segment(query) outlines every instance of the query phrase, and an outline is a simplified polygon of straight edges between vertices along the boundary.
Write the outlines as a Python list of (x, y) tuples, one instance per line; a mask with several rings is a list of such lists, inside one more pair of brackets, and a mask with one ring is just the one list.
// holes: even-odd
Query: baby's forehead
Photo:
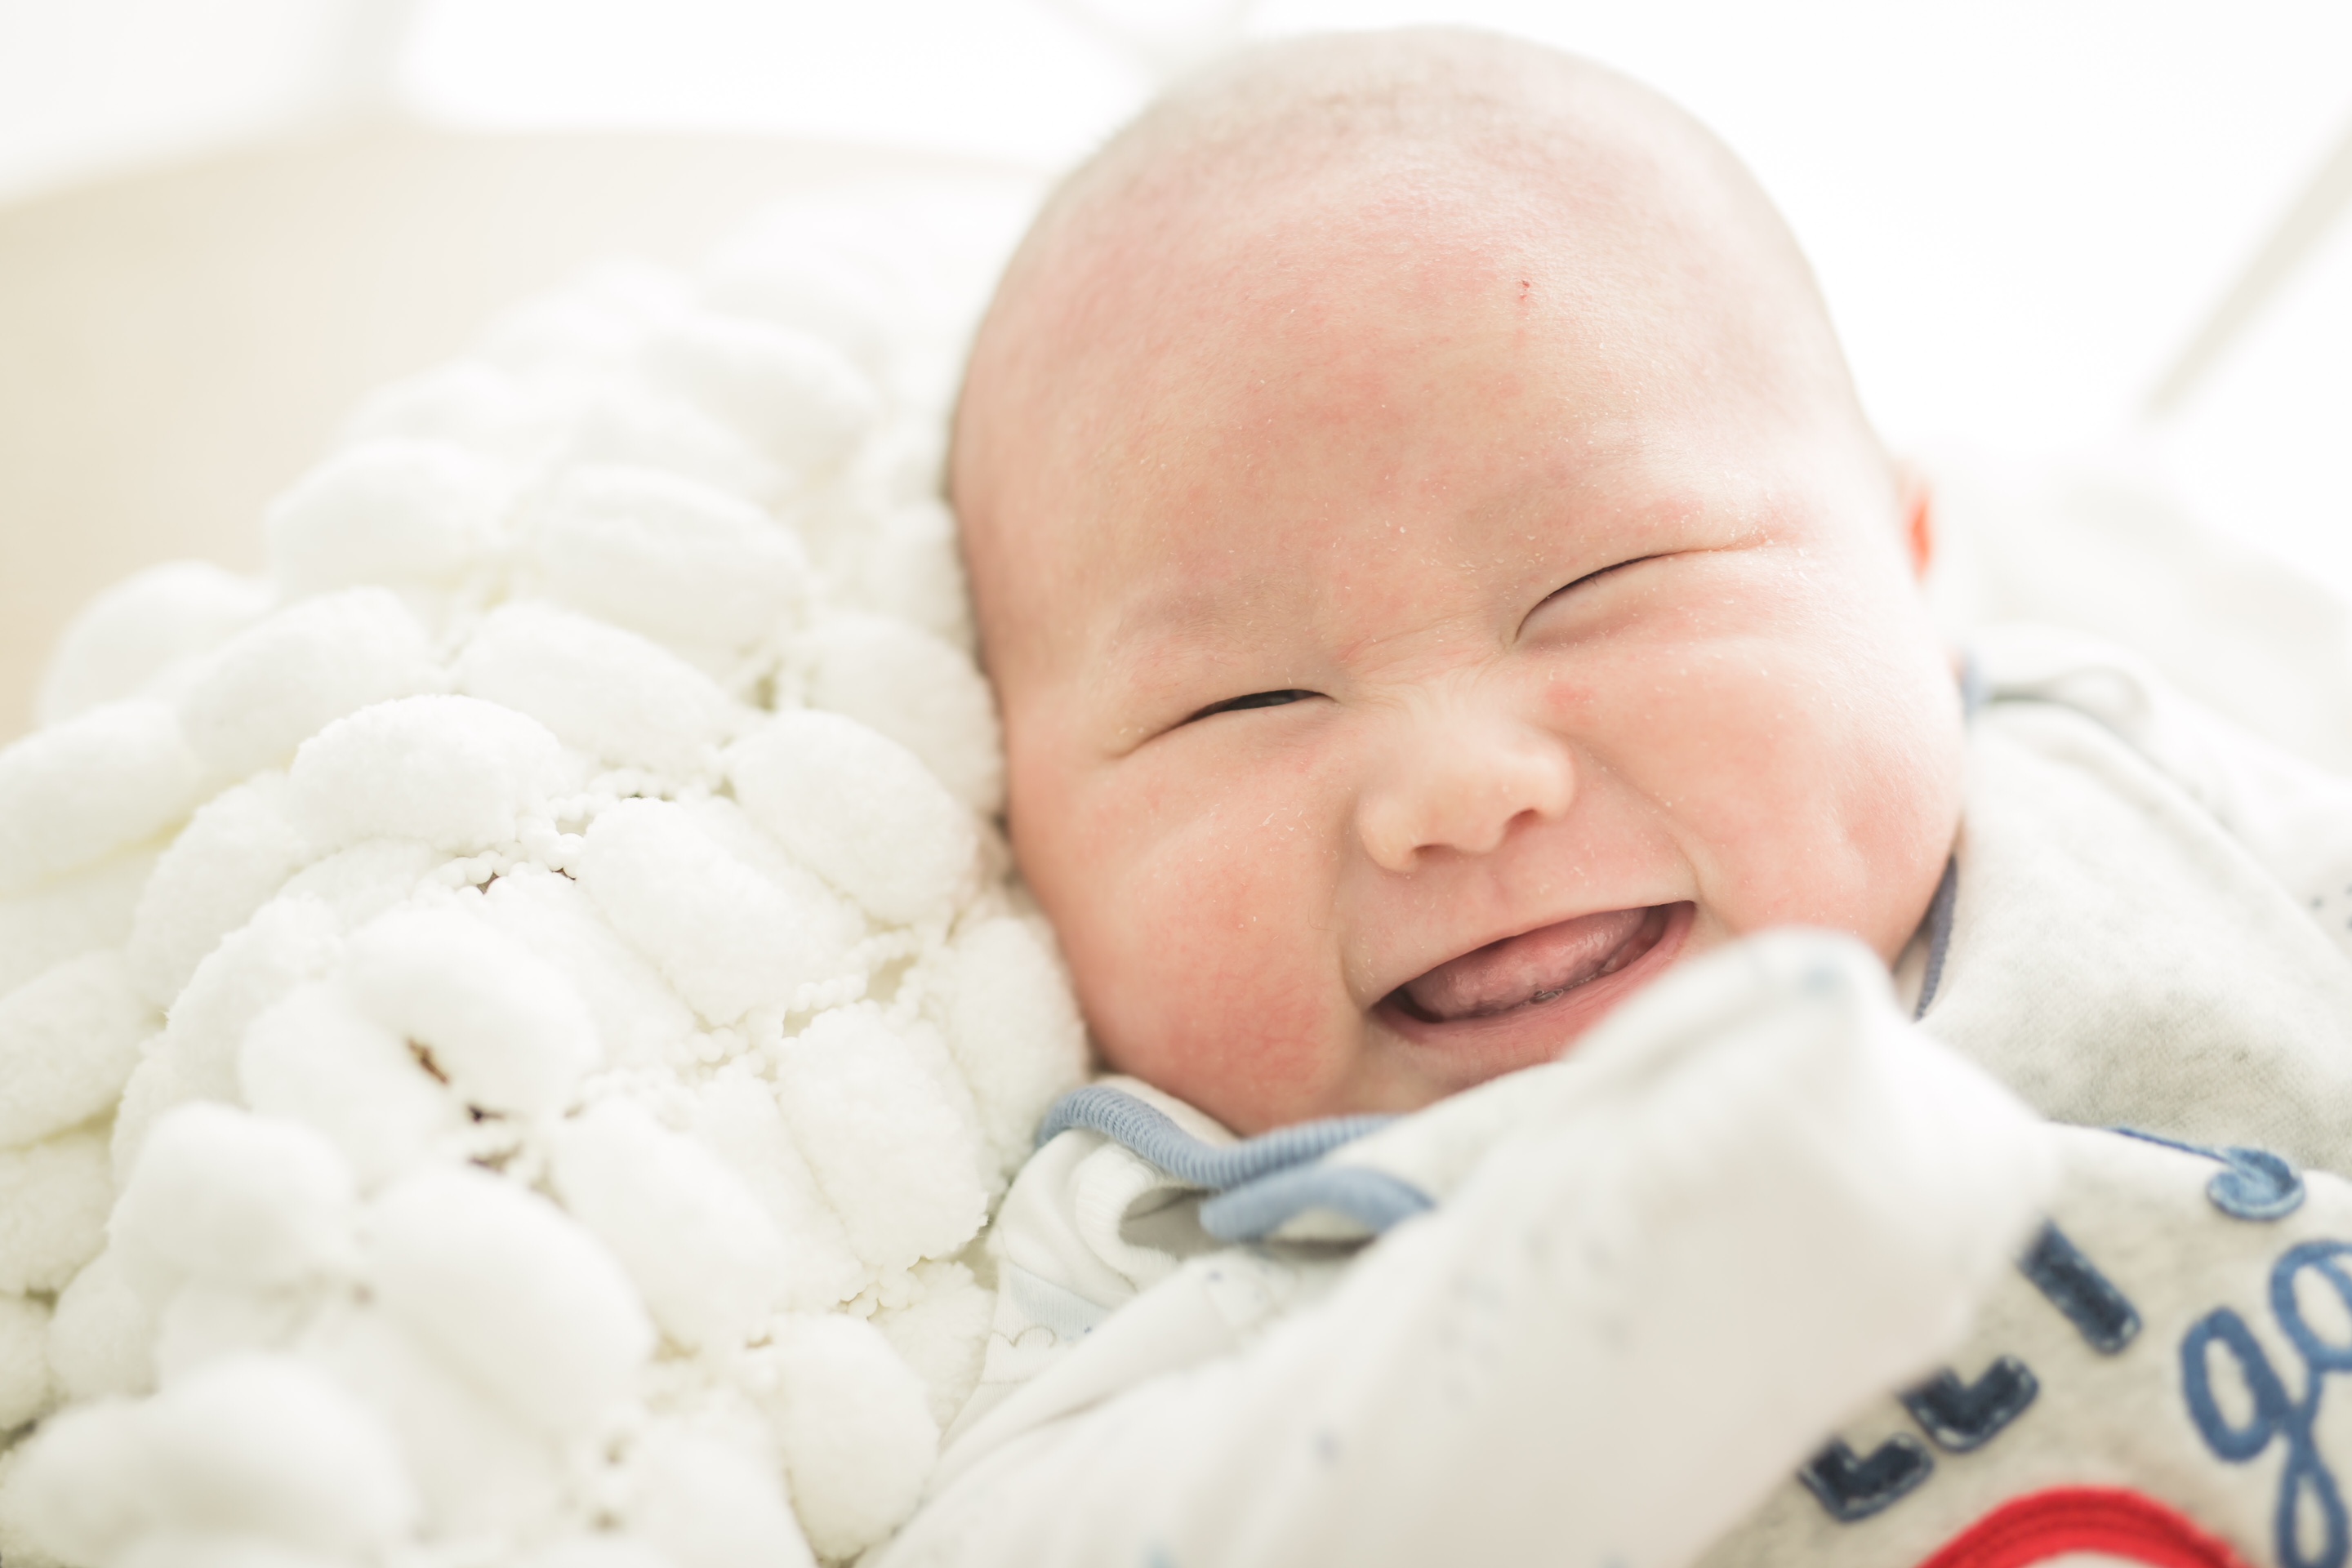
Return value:
[(1450, 339), (1464, 367), (1496, 359), (1520, 325), (1572, 321), (1601, 340), (1636, 329), (1685, 340), (1711, 367), (1769, 373), (1762, 362), (1794, 340), (1816, 368), (1837, 353), (1802, 340), (1827, 334), (1802, 265), (1793, 279), (1719, 211), (1662, 209), (1637, 180), (1499, 164), (1472, 148), (1423, 158), (1406, 179), (1377, 145), (1269, 170), (1188, 155), (1164, 178), (1057, 219), (1051, 213), (1005, 280), (976, 345), (958, 419), (955, 483), (960, 504), (984, 507), (995, 482), (1036, 478), (1036, 464), (1095, 458), (1116, 443), (1118, 421), (1204, 389), (1232, 401), (1231, 422), (1244, 422), (1261, 396), (1309, 397), (1361, 390), (1402, 396), (1413, 389), (1390, 385), (1400, 347), (1430, 350)]
[[(993, 668), (1000, 676), (1034, 674), (1056, 686), (1156, 673), (1137, 668), (1277, 643), (1369, 648), (1404, 626), (1424, 623), (1449, 594), (1488, 607), (1514, 603), (1541, 579), (1573, 576), (1620, 559), (1655, 527), (1702, 509), (1729, 515), (1755, 510), (1751, 495), (1724, 489), (1720, 474), (1695, 475), (1656, 435), (1591, 425), (1563, 442), (1559, 404), (1506, 398), (1461, 407), (1447, 418), (1366, 392), (1349, 421), (1334, 406), (1291, 407), (1282, 421), (1244, 420), (1221, 438), (1148, 448), (1148, 465), (1109, 464), (1084, 503), (1014, 506), (972, 537), (974, 576), (982, 582)], [(1465, 392), (1492, 390), (1465, 373)]]
[[(954, 485), (990, 658), (1112, 602), (1145, 564), (1200, 552), (1152, 531), (1241, 498), (1258, 503), (1310, 467), (1319, 430), (1403, 454), (1433, 424), (1433, 405), (1474, 403), (1483, 419), (1451, 419), (1449, 440), (1508, 444), (1539, 425), (1591, 447), (1605, 437), (1610, 399), (1633, 387), (1655, 408), (1728, 395), (1860, 420), (1809, 273), (1769, 205), (1712, 140), (1642, 90), (1580, 64), (1570, 70), (1582, 100), (1547, 107), (1507, 80), (1465, 114), (1463, 81), (1427, 82), (1387, 61), (1391, 79), (1340, 114), (1281, 83), (1118, 142), (1050, 206), (1008, 274), (977, 342), (958, 421)], [(1307, 497), (1252, 514), (1273, 518), (1232, 571), (1334, 529)]]

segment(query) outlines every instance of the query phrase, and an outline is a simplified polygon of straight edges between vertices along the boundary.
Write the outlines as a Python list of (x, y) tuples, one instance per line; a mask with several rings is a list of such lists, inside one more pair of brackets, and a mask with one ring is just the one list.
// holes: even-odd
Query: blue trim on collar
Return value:
[(1229, 1190), (1202, 1203), (1199, 1217), (1204, 1229), (1220, 1240), (1231, 1242), (1261, 1240), (1307, 1209), (1322, 1209), (1342, 1215), (1375, 1236), (1435, 1205), (1430, 1196), (1402, 1179), (1371, 1166), (1328, 1166), (1318, 1163), (1277, 1172)]
[(1185, 1131), (1161, 1110), (1131, 1094), (1108, 1085), (1089, 1085), (1065, 1094), (1050, 1110), (1037, 1135), (1040, 1146), (1063, 1131), (1077, 1129), (1099, 1132), (1184, 1184), (1217, 1194), (1201, 1207), (1202, 1225), (1214, 1237), (1227, 1242), (1261, 1240), (1310, 1208), (1332, 1211), (1377, 1234), (1435, 1205), (1430, 1196), (1396, 1175), (1367, 1166), (1326, 1166), (1319, 1162), (1331, 1152), (1394, 1122), (1393, 1116), (1370, 1115), (1318, 1120), (1287, 1127), (1226, 1147), (1214, 1146)]
[(1927, 952), (1920, 994), (1914, 1012), (1914, 1022), (1924, 1017), (1938, 992), (1943, 976), (1956, 911), (1958, 874), (1956, 856), (1948, 859), (1922, 925), (1927, 938)]
[(1959, 656), (1958, 683), (1964, 719), (1972, 719), (1991, 699), (1990, 688), (1972, 650), (1961, 649)]
[(1097, 1084), (1069, 1091), (1052, 1106), (1036, 1137), (1039, 1147), (1063, 1131), (1076, 1127), (1100, 1132), (1186, 1184), (1219, 1191), (1318, 1159), (1328, 1152), (1393, 1122), (1392, 1116), (1370, 1115), (1326, 1119), (1300, 1123), (1222, 1148), (1186, 1133), (1168, 1116), (1139, 1097), (1108, 1085)]

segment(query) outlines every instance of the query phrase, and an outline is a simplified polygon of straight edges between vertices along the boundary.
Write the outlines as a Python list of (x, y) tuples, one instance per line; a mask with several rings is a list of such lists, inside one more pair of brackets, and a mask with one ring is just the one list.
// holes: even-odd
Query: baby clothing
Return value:
[[(1009, 1194), (991, 1240), (1001, 1294), (981, 1387), (953, 1428), (928, 1505), (876, 1562), (887, 1564), (1525, 1562), (2024, 1565), (2074, 1551), (2160, 1564), (2346, 1563), (2333, 1458), (2352, 1458), (2352, 1415), (2323, 1409), (2326, 1378), (2352, 1367), (2352, 1186), (2300, 1167), (2352, 1168), (2352, 787), (2238, 734), (2087, 638), (2020, 629), (1979, 643), (1965, 827), (1942, 917), (1901, 969), (1925, 1016), (1913, 1026), (1870, 956), (1841, 938), (1779, 932), (1682, 967), (1614, 1015), (1563, 1061), (1503, 1078), (1410, 1118), (1312, 1124), (1243, 1143), (1168, 1096), (1118, 1080), (1080, 1092)], [(1986, 1071), (2054, 1121), (2137, 1127), (2170, 1143), (2032, 1122)]]
[(1845, 1418), (1833, 1438), (1702, 1560), (1703, 1568), (2022, 1568), (2079, 1553), (2156, 1568), (2344, 1568), (2351, 1544), (2339, 1475), (2352, 1463), (2352, 1390), (2333, 1387), (2352, 1373), (2352, 1184), (2252, 1150), (2188, 1149), (2108, 1131), (2052, 1125), (2042, 1129), (2063, 1167), (2047, 1223), (1986, 1295), (1967, 1344), (1930, 1376)]
[[(1969, 1311), (2039, 1211), (2050, 1173), (2043, 1129), (1989, 1079), (1913, 1031), (1874, 957), (1846, 938), (1786, 931), (1687, 964), (1622, 1007), (1564, 1061), (1514, 1074), (1384, 1126), (1357, 1121), (1327, 1152), (1285, 1133), (1240, 1144), (1185, 1105), (1119, 1079), (1020, 1173), (997, 1222), (998, 1316), (980, 1392), (950, 1434), (926, 1506), (875, 1562), (886, 1565), (1425, 1564), (1440, 1561), (1686, 1563), (1765, 1495), (1843, 1415), (1958, 1346)], [(1221, 1246), (1210, 1225), (1264, 1237), (1250, 1247)], [(1201, 1179), (1234, 1179), (1207, 1202)]]
[(2078, 634), (2015, 627), (1979, 635), (1971, 651), (1983, 698), (1970, 721), (1965, 820), (1958, 850), (1957, 899), (1939, 988), (1922, 1021), (1926, 1031), (1979, 1062), (2052, 1120), (2094, 1126), (2130, 1126), (2205, 1142), (2254, 1144), (2352, 1175), (2352, 784), (2247, 735), (2168, 689), (2126, 655)]

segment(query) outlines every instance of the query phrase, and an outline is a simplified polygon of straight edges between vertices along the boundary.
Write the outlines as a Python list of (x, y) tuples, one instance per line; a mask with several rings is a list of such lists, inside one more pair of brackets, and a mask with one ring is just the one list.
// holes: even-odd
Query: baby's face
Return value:
[(958, 455), (975, 584), (1007, 731), (1012, 834), (1024, 874), (1063, 939), (1087, 1016), (1108, 1060), (1248, 1132), (1320, 1114), (1414, 1108), (1501, 1073), (1556, 1058), (1613, 1006), (1680, 960), (1767, 926), (1798, 924), (1852, 931), (1891, 959), (1916, 929), (1951, 847), (1958, 816), (1959, 720), (1950, 671), (1922, 608), (1893, 482), (1858, 422), (1795, 390), (1745, 328), (1692, 305), (1722, 279), (1670, 277), (1638, 258), (1538, 256), (1439, 225), (1402, 246), (1390, 220), (1302, 211), (1171, 258), (1142, 242), (1034, 314), (1028, 363), (975, 370)]

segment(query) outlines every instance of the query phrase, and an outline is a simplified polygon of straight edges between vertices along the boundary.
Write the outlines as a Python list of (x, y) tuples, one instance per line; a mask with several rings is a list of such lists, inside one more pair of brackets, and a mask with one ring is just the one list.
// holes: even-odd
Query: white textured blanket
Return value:
[(949, 1415), (975, 1379), (992, 1296), (962, 1260), (1045, 1105), (1083, 1070), (1083, 1037), (1046, 931), (1021, 904), (992, 826), (1001, 777), (991, 697), (973, 666), (950, 520), (936, 496), (941, 400), (960, 352), (959, 318), (871, 237), (814, 222), (748, 243), (693, 279), (619, 268), (499, 321), (473, 357), (383, 392), (268, 516), (269, 582), (174, 565), (130, 581), (87, 611), (56, 658), (41, 730), (0, 754), (0, 1431), (40, 1421), (0, 1464), (0, 1557), (23, 1565), (506, 1563), (770, 1567), (855, 1554), (913, 1507)]

